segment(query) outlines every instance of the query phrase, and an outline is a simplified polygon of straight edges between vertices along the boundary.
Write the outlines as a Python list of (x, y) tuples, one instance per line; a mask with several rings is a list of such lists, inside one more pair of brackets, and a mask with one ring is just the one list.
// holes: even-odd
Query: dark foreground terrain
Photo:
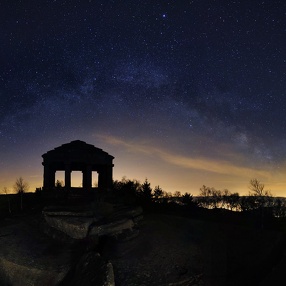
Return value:
[[(233, 285), (267, 285), (273, 271), (278, 273), (281, 265), (275, 263), (283, 259), (281, 249), (282, 237), (277, 231), (264, 231), (191, 219), (168, 215), (158, 214), (147, 214), (141, 224), (138, 236), (125, 242), (108, 239), (100, 244), (100, 253), (113, 264), (116, 285)], [(72, 244), (55, 242), (38, 231), (39, 221), (30, 216), (2, 220), (0, 232), (0, 258), (2, 262), (2, 267), (10, 267), (9, 272), (15, 275), (21, 273), (21, 285), (30, 285), (24, 283), (33, 280), (30, 276), (38, 275), (37, 269), (43, 269), (47, 272), (59, 272), (59, 281), (51, 279), (50, 283), (58, 283), (68, 272), (74, 255), (79, 255)], [(47, 273), (45, 279), (52, 276)]]
[[(215, 223), (193, 219), (159, 214), (147, 214), (143, 222), (140, 231), (140, 236), (134, 241), (116, 245), (107, 246), (106, 255), (111, 261), (114, 267), (117, 285), (261, 285), (271, 285), (266, 283), (271, 278), (274, 265), (281, 260), (283, 243), (281, 233), (274, 231), (268, 231), (254, 230), (250, 228), (219, 223)], [(285, 285), (283, 283), (274, 285)]]
[[(144, 211), (144, 217), (132, 235), (125, 240), (114, 237), (105, 237), (99, 240), (77, 240), (60, 237), (55, 234), (51, 237), (47, 233), (40, 210), (33, 212), (13, 214), (0, 220), (0, 285), (12, 285), (6, 281), (14, 281), (14, 285), (75, 285), (75, 281), (79, 281), (77, 285), (98, 285), (75, 276), (78, 263), (87, 252), (94, 251), (98, 252), (104, 261), (110, 261), (113, 268), (115, 285), (119, 286), (138, 285), (262, 285), (284, 285), (284, 274), (286, 267), (286, 257), (284, 253), (284, 223), (280, 222), (276, 226), (265, 228), (245, 224), (225, 223), (220, 220), (211, 220), (199, 215), (193, 216), (183, 216), (179, 213)], [(88, 277), (96, 275), (96, 264), (84, 269), (81, 275)], [(207, 216), (211, 216), (213, 212), (208, 212)]]

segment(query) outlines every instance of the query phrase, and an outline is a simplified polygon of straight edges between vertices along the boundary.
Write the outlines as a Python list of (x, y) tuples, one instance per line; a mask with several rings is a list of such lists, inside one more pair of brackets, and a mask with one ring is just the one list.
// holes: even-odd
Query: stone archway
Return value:
[(71, 189), (71, 171), (82, 171), (82, 188), (85, 190), (92, 190), (92, 172), (94, 171), (98, 172), (98, 189), (103, 190), (109, 190), (112, 186), (112, 181), (113, 161), (114, 157), (110, 155), (106, 152), (92, 145), (79, 140), (76, 140), (53, 149), (42, 155), (43, 159), (44, 172), (43, 185), (43, 190), (53, 190), (55, 186), (55, 175), (56, 171), (65, 171), (65, 189), (67, 190)]

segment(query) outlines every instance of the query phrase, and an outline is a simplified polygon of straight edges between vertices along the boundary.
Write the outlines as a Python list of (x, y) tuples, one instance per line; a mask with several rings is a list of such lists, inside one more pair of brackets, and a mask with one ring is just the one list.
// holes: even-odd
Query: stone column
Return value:
[(98, 188), (101, 190), (108, 190), (112, 188), (112, 166), (104, 166), (106, 167), (102, 167), (99, 171), (98, 182)]
[(65, 164), (65, 187), (66, 189), (70, 189), (71, 187), (71, 168), (70, 164)]
[(48, 190), (52, 190), (55, 186), (55, 170), (51, 165), (43, 163), (44, 167), (43, 189)]
[(98, 189), (101, 190), (104, 188), (104, 170), (101, 168), (99, 168), (98, 171)]
[(83, 189), (90, 191), (92, 187), (92, 168), (89, 164), (83, 171)]
[(110, 190), (112, 188), (113, 182), (113, 166), (110, 166), (106, 167), (106, 184), (107, 190)]

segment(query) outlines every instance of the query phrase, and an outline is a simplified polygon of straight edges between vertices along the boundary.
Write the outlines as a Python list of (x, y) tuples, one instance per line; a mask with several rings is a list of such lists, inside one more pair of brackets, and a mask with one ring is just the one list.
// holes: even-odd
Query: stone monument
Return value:
[(55, 177), (56, 171), (65, 171), (65, 190), (71, 190), (71, 171), (82, 171), (82, 189), (89, 191), (92, 189), (92, 171), (96, 171), (98, 174), (98, 190), (109, 190), (112, 186), (112, 181), (113, 161), (114, 157), (110, 155), (106, 152), (92, 145), (79, 140), (76, 140), (53, 149), (42, 155), (43, 159), (44, 172), (43, 185), (43, 190), (47, 191), (55, 189)]

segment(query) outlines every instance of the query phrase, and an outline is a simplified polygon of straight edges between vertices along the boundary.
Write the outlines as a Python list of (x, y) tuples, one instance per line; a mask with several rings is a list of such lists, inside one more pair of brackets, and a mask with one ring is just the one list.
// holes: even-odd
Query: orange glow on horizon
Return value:
[[(247, 195), (249, 191), (248, 187), (250, 179), (256, 178), (265, 184), (266, 189), (270, 190), (274, 196), (286, 196), (286, 181), (285, 177), (286, 167), (286, 163), (280, 166), (280, 170), (274, 170), (265, 165), (261, 165), (258, 169), (246, 164), (243, 164), (246, 160), (241, 159), (240, 155), (228, 149), (228, 154), (217, 159), (200, 156), (184, 156), (177, 150), (164, 147), (157, 142), (137, 140), (125, 140), (120, 137), (101, 135), (95, 135), (92, 140), (86, 140), (90, 143), (103, 149), (115, 157), (113, 175), (114, 180), (121, 180), (124, 175), (129, 179), (136, 179), (143, 182), (147, 177), (153, 188), (158, 184), (164, 191), (171, 192), (179, 191), (183, 193), (187, 192), (198, 196), (200, 187), (204, 185), (218, 189), (229, 189), (230, 192), (237, 192), (241, 195)], [(0, 192), (3, 193), (3, 188), (7, 187), (10, 193), (14, 193), (13, 186), (16, 179), (21, 176), (30, 186), (29, 191), (32, 192), (37, 188), (42, 187), (43, 181), (43, 168), (41, 164), (41, 157), (35, 154), (31, 161), (31, 165), (21, 164), (17, 164), (17, 168), (12, 164), (2, 171), (0, 179)], [(80, 187), (82, 179), (81, 176), (77, 176), (74, 180), (73, 184)]]

